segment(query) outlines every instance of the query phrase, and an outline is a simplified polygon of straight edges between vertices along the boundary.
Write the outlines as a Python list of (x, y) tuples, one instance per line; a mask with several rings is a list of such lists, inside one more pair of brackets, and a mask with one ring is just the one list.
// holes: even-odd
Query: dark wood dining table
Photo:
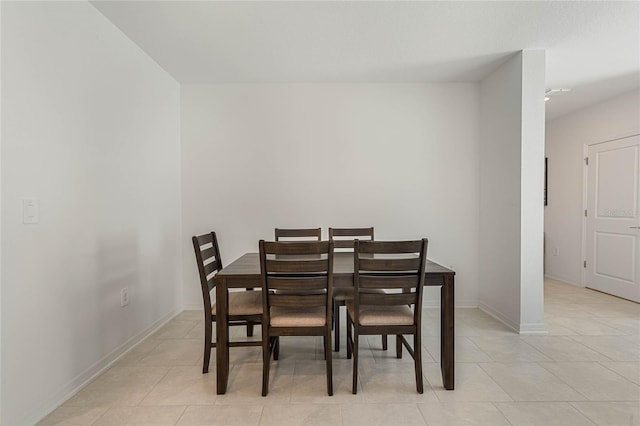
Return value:
[[(217, 273), (215, 278), (216, 284), (216, 303), (217, 307), (216, 340), (217, 394), (225, 394), (227, 387), (229, 372), (229, 330), (227, 318), (228, 292), (229, 288), (260, 288), (261, 284), (259, 257), (258, 253), (246, 253)], [(444, 388), (448, 390), (454, 390), (454, 271), (428, 260), (426, 265), (425, 280), (425, 286), (441, 286), (441, 321), (440, 325), (441, 349), (441, 370)], [(335, 252), (334, 257), (334, 288), (347, 288), (353, 286), (353, 253), (345, 252)]]

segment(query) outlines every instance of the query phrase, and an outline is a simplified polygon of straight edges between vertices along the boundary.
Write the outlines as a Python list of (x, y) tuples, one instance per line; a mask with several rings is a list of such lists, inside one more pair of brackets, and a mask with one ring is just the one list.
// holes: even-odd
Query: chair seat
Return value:
[[(414, 315), (412, 310), (407, 306), (389, 306), (365, 305), (360, 307), (359, 318), (359, 324), (363, 326), (405, 325), (414, 325)], [(353, 301), (347, 301), (346, 304), (351, 320), (355, 322), (354, 315), (354, 306)]]
[(305, 327), (324, 326), (326, 323), (326, 312), (324, 306), (306, 308), (302, 308), (292, 307), (294, 308), (275, 306), (277, 307), (271, 307), (270, 318), (272, 327)]
[[(228, 315), (232, 316), (235, 315), (257, 315), (261, 314), (263, 310), (262, 301), (262, 291), (241, 291), (239, 292), (229, 292), (228, 301)], [(213, 304), (212, 309), (212, 314), (216, 316), (216, 304)]]
[[(333, 294), (333, 299), (336, 301), (345, 301), (352, 300), (354, 296), (353, 297), (354, 288), (337, 288), (339, 289), (334, 289)], [(386, 292), (382, 289), (361, 289), (361, 293), (376, 293), (378, 294)]]

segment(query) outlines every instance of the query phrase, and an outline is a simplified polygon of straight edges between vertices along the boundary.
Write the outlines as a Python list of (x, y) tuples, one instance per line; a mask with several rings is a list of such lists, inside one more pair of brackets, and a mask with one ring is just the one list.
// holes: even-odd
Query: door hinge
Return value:
[(583, 265), (584, 268), (588, 267), (587, 266), (587, 262), (588, 261), (584, 260)]
[(587, 217), (587, 209), (585, 209), (584, 212), (584, 216)]
[(585, 165), (588, 166), (589, 164), (589, 157), (585, 157), (584, 159), (585, 161)]

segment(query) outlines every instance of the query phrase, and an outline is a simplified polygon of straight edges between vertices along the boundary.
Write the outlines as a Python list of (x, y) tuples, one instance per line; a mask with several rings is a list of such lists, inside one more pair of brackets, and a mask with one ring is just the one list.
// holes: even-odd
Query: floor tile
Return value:
[(522, 338), (526, 343), (532, 346), (545, 355), (555, 361), (561, 362), (564, 361), (609, 361), (610, 359), (602, 354), (591, 349), (583, 345), (568, 337), (556, 336), (530, 336)]
[[(472, 362), (476, 363), (481, 362), (490, 362), (492, 361), (491, 357), (484, 352), (474, 343), (467, 337), (457, 337), (455, 340), (455, 354), (456, 362)], [(430, 336), (423, 339), (423, 345), (434, 360), (440, 363), (440, 347), (441, 343), (439, 337), (434, 337)]]
[(613, 371), (617, 373), (628, 380), (640, 386), (640, 362), (601, 362), (600, 364)]
[(418, 408), (417, 404), (345, 404), (341, 405), (342, 418), (344, 426), (357, 425), (369, 426), (378, 425), (382, 425), (386, 426), (391, 425), (424, 425), (426, 424)]
[(640, 425), (640, 404), (636, 401), (632, 402), (575, 402), (571, 404), (580, 411), (593, 422), (598, 425), (607, 426), (636, 426)]
[(623, 379), (616, 373), (595, 362), (573, 363), (566, 363), (541, 363), (540, 365), (558, 377), (590, 400), (597, 401), (640, 401), (640, 386)]
[(443, 402), (469, 402), (512, 401), (511, 397), (492, 379), (486, 373), (478, 364), (464, 363), (457, 363), (455, 371), (455, 390), (450, 391), (443, 388), (440, 364), (425, 366), (424, 374), (433, 388), (438, 399)]
[(553, 374), (541, 366), (535, 363), (496, 363), (488, 364), (480, 364), (481, 368), (508, 394), (516, 401), (578, 401), (585, 400), (585, 397), (559, 379)]
[(61, 406), (55, 410), (41, 421), (37, 424), (41, 426), (63, 425), (68, 426), (91, 425), (108, 410), (108, 407), (88, 407), (66, 406)]
[(211, 426), (243, 426), (258, 425), (264, 408), (260, 405), (256, 405), (251, 404), (247, 405), (225, 405), (203, 406), (188, 406), (176, 424), (182, 426), (198, 426), (202, 425)]
[(255, 363), (236, 365), (231, 369), (227, 387), (227, 392), (223, 395), (217, 395), (216, 400), (216, 404), (241, 404), (245, 405), (250, 403), (258, 405), (289, 402), (293, 385), (293, 380), (294, 362), (275, 362), (273, 360), (271, 364), (268, 397), (261, 397), (262, 387), (262, 363)]
[(424, 418), (429, 426), (457, 426), (476, 425), (483, 426), (490, 425), (494, 426), (507, 425), (511, 424), (492, 403), (467, 402), (447, 403), (436, 402), (432, 403), (417, 404)]
[(503, 336), (501, 337), (470, 337), (470, 340), (484, 352), (491, 357), (491, 359), (497, 362), (524, 362), (551, 361), (551, 359), (526, 343), (523, 339), (518, 336)]
[(203, 344), (202, 340), (194, 339), (166, 339), (161, 341), (158, 345), (145, 356), (140, 359), (139, 364), (151, 366), (194, 366), (202, 357)]
[(496, 403), (497, 407), (513, 426), (579, 426), (593, 425), (593, 423), (580, 412), (567, 402), (514, 402), (512, 403)]
[(174, 425), (184, 412), (186, 407), (182, 406), (167, 407), (159, 406), (153, 407), (123, 407), (111, 408), (102, 415), (93, 425), (112, 425), (116, 426), (131, 425)]
[(287, 426), (292, 425), (325, 425), (329, 426), (342, 424), (341, 410), (339, 405), (305, 404), (271, 404), (265, 405), (259, 425)]
[(215, 367), (207, 374), (202, 374), (202, 370), (199, 365), (195, 367), (172, 367), (168, 372), (144, 399), (139, 405), (150, 405), (154, 406), (167, 405), (201, 405), (214, 404), (216, 399), (216, 384)]
[(637, 343), (627, 339), (623, 336), (571, 336), (571, 338), (584, 345), (606, 356), (614, 361), (632, 361), (636, 362), (640, 361), (640, 347)]

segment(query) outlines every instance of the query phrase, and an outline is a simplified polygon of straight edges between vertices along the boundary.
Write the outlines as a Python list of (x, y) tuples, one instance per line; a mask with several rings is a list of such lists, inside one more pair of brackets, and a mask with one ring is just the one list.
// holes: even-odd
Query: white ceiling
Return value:
[(545, 49), (547, 53), (547, 88), (572, 88), (572, 92), (547, 102), (547, 118), (553, 118), (611, 97), (640, 86), (640, 2), (591, 2), (581, 1), (523, 2), (519, 1), (423, 2), (302, 2), (124, 1), (92, 1), (100, 11), (181, 83), (280, 82), (446, 82), (479, 81), (512, 54), (523, 49)]

